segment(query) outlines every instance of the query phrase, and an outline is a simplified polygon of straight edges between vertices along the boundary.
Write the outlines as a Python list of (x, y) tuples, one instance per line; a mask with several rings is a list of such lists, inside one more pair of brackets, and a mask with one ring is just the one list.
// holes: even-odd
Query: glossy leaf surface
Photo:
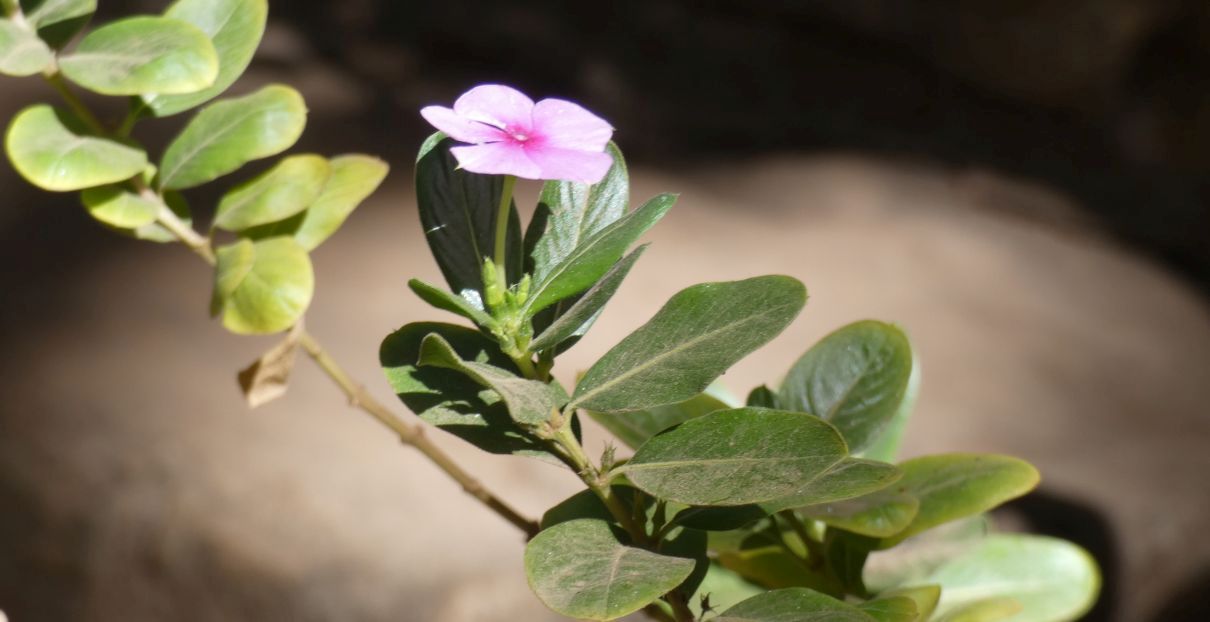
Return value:
[(798, 281), (786, 276), (763, 276), (740, 281), (701, 284), (683, 290), (672, 297), (649, 322), (625, 338), (590, 368), (576, 388), (572, 401), (575, 406), (602, 412), (632, 411), (686, 400), (701, 392), (730, 366), (780, 333), (799, 312), (806, 301), (806, 290)]
[(864, 321), (848, 325), (828, 335), (804, 354), (792, 367), (781, 386), (778, 395), (779, 408), (811, 413), (837, 426), (853, 451), (857, 453), (869, 446), (887, 427), (898, 411), (908, 386), (912, 360), (910, 344), (903, 332), (893, 325), (872, 321)]
[(212, 103), (194, 116), (166, 150), (160, 166), (159, 187), (169, 189), (184, 189), (202, 184), (234, 171), (250, 161), (271, 156), (286, 150), (296, 142), (304, 129), (307, 111), (301, 95), (292, 88), (281, 85), (269, 85), (251, 94)]

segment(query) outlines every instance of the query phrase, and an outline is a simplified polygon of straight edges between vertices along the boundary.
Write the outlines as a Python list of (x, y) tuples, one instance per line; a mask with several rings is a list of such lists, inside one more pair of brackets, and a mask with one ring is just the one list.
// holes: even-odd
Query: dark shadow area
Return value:
[(1151, 618), (1151, 622), (1203, 622), (1210, 619), (1210, 601), (1205, 597), (1210, 591), (1210, 567), (1205, 567), (1177, 592), (1170, 597), (1167, 605), (1157, 614)]

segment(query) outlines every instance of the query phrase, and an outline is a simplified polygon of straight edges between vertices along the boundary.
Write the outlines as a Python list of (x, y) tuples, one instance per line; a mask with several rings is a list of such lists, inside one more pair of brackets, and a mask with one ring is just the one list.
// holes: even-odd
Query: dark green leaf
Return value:
[[(886, 473), (880, 473), (870, 482), (850, 482), (842, 474), (843, 486), (820, 485), (824, 481), (848, 470), (847, 452), (843, 441), (831, 426), (809, 415), (753, 408), (720, 411), (688, 421), (649, 440), (621, 470), (638, 487), (656, 497), (690, 505), (729, 506), (766, 502), (782, 503), (787, 499), (797, 501), (805, 496), (819, 494), (827, 498), (840, 498), (859, 495), (887, 482)], [(886, 465), (892, 475), (897, 475), (894, 468)]]
[(470, 328), (442, 323), (414, 323), (406, 325), (385, 339), (380, 350), (380, 361), (392, 388), (410, 409), (424, 420), (491, 453), (518, 454), (544, 458), (558, 462), (541, 441), (527, 433), (513, 422), (498, 394), (484, 389), (470, 378), (441, 369), (418, 367), (422, 339), (431, 334), (438, 334), (450, 344), (462, 360), (485, 363), (514, 372), (516, 368), (510, 359), (501, 352), (496, 341)]
[[(565, 499), (545, 512), (540, 522), (542, 530), (548, 529), (558, 524), (578, 519), (595, 519), (603, 521), (613, 521), (614, 517), (596, 494), (591, 490), (585, 489)], [(612, 492), (628, 510), (631, 510), (635, 489), (622, 485), (611, 486)]]
[[(532, 247), (533, 277), (535, 282), (542, 282), (549, 273), (596, 233), (625, 214), (628, 206), (629, 183), (626, 164), (620, 151), (612, 141), (605, 150), (614, 158), (614, 163), (602, 180), (593, 185), (567, 181), (549, 181), (543, 187), (539, 200), (538, 210), (542, 214), (535, 217), (527, 236), (527, 246)], [(542, 226), (540, 230), (535, 230), (539, 222)]]
[(244, 71), (252, 59), (264, 31), (268, 9), (267, 0), (178, 0), (166, 10), (165, 16), (187, 22), (197, 27), (209, 38), (216, 51), (219, 65), (217, 76), (211, 85), (201, 90), (187, 94), (148, 96), (143, 97), (156, 116), (163, 117), (183, 111), (205, 102), (225, 91)]
[(600, 312), (617, 290), (634, 264), (648, 246), (642, 245), (613, 265), (604, 276), (565, 310), (560, 310), (556, 319), (531, 342), (529, 349), (535, 352), (554, 347), (568, 339), (585, 334)]
[(96, 10), (96, 0), (21, 0), (19, 4), (28, 23), (37, 30), (37, 35), (53, 48), (61, 48), (85, 26)]
[(416, 279), (411, 279), (408, 283), (409, 288), (420, 298), (436, 308), (452, 312), (470, 320), (481, 326), (492, 326), (495, 322), (489, 315), (463, 298)]
[(317, 155), (304, 154), (286, 157), (268, 170), (228, 191), (220, 200), (215, 217), (215, 227), (235, 232), (285, 219), (303, 211), (317, 199), (322, 191), (330, 172), (327, 160)]
[(613, 620), (637, 611), (679, 585), (689, 576), (695, 565), (694, 560), (659, 554), (625, 545), (620, 536), (607, 522), (591, 519), (579, 519), (558, 524), (539, 533), (525, 548), (525, 569), (532, 589), (542, 602), (557, 613), (575, 618), (593, 620)]
[(848, 533), (834, 530), (828, 530), (825, 537), (825, 560), (830, 574), (838, 579), (845, 592), (865, 596), (866, 590), (863, 578), (863, 570), (870, 553), (864, 538), (855, 537)]
[(603, 412), (630, 411), (683, 401), (697, 394), (733, 364), (780, 333), (799, 312), (806, 301), (806, 290), (798, 281), (786, 276), (763, 276), (740, 281), (701, 284), (685, 289), (673, 296), (649, 322), (628, 336), (591, 367), (577, 387), (573, 399), (573, 406)]
[(881, 543), (879, 548), (887, 548), (913, 535), (950, 521), (984, 512), (1032, 490), (1038, 484), (1039, 474), (1033, 466), (1016, 458), (991, 454), (944, 454), (917, 458), (903, 462), (900, 466), (904, 475), (894, 488), (919, 499), (918, 513), (906, 528)]
[(168, 189), (184, 189), (202, 184), (234, 171), (248, 162), (280, 153), (294, 144), (302, 133), (306, 119), (306, 108), (302, 98), (293, 88), (280, 85), (269, 85), (249, 95), (224, 100), (211, 104), (194, 116), (166, 150), (160, 166), (159, 186)]
[(875, 622), (875, 619), (859, 609), (828, 596), (806, 588), (787, 588), (772, 591), (747, 599), (724, 612), (721, 617), (715, 618), (715, 622)]
[(458, 371), (481, 385), (496, 392), (504, 402), (514, 421), (523, 426), (536, 426), (549, 421), (566, 399), (557, 384), (549, 384), (520, 377), (505, 369), (486, 363), (462, 360), (450, 344), (440, 334), (430, 334), (422, 340), (418, 362), (420, 366), (438, 367)]
[(794, 364), (780, 388), (777, 401), (781, 408), (811, 413), (837, 426), (854, 453), (862, 451), (881, 435), (900, 408), (911, 373), (912, 353), (906, 335), (895, 326), (875, 321), (864, 321), (848, 325), (830, 334), (810, 349)]
[(85, 88), (104, 95), (126, 95), (191, 93), (210, 86), (218, 76), (218, 58), (214, 47), (204, 32), (184, 21), (163, 17), (137, 16), (110, 23), (92, 32), (83, 39), (72, 54), (59, 59), (59, 66), (64, 76)]
[[(1011, 599), (1020, 604), (1021, 609), (1012, 620), (1023, 622), (1051, 622), (1077, 619), (1094, 604), (1099, 590), (1100, 578), (1095, 561), (1080, 547), (1062, 540), (1045, 537), (1011, 534), (1000, 534), (990, 536), (946, 562), (926, 578), (927, 582), (940, 584), (941, 597), (936, 614), (940, 619), (990, 598)], [(954, 618), (984, 621), (987, 617)]]
[(58, 191), (72, 191), (127, 180), (142, 172), (147, 165), (146, 155), (142, 150), (108, 139), (90, 135), (81, 122), (68, 112), (43, 104), (26, 107), (12, 121), (6, 134), (6, 150), (14, 167), (27, 181), (45, 190)]
[(637, 448), (658, 433), (679, 424), (715, 411), (728, 408), (727, 404), (707, 393), (702, 393), (687, 400), (669, 405), (622, 413), (602, 413), (589, 410), (589, 415), (631, 448)]
[(48, 66), (53, 59), (52, 50), (33, 31), (8, 19), (0, 19), (0, 73), (15, 76), (29, 76), (40, 72)]
[(290, 237), (280, 237), (255, 241), (245, 240), (217, 249), (213, 310), (221, 315), (224, 326), (236, 334), (265, 334), (279, 332), (293, 326), (302, 316), (310, 302), (314, 287), (313, 271), (307, 252)]
[(751, 391), (746, 399), (746, 405), (749, 406), (769, 408), (778, 408), (776, 394), (764, 384), (755, 388)]
[(664, 216), (676, 201), (676, 195), (664, 194), (652, 199), (640, 207), (606, 226), (578, 245), (557, 265), (553, 267), (539, 280), (535, 280), (531, 295), (524, 310), (526, 316), (531, 317), (548, 306), (587, 289), (603, 277), (609, 270), (642, 235)]
[(727, 531), (741, 528), (769, 515), (770, 514), (758, 505), (740, 505), (742, 506), (718, 507), (688, 506), (678, 511), (673, 520), (678, 524), (696, 529), (708, 531)]
[[(468, 290), (481, 293), (483, 259), (494, 257), (496, 220), (503, 189), (503, 176), (470, 173), (461, 169), (449, 150), (455, 143), (439, 132), (429, 137), (421, 147), (417, 160), (415, 178), (417, 198), (422, 226), (431, 250), (445, 278), (453, 291), (460, 294)], [(514, 204), (510, 206), (506, 246), (506, 262), (509, 283), (516, 282), (521, 276), (523, 258), (519, 219)]]
[(913, 412), (919, 392), (921, 377), (921, 367), (919, 359), (913, 355), (912, 369), (907, 388), (898, 408), (886, 427), (881, 433), (860, 455), (869, 459), (887, 462), (896, 462), (907, 424)]

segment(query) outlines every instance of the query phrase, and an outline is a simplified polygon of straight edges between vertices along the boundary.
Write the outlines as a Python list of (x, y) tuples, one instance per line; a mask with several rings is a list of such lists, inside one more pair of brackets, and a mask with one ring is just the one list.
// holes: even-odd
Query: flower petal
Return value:
[(519, 144), (511, 142), (496, 142), (484, 144), (451, 148), (451, 152), (458, 161), (461, 168), (471, 172), (485, 174), (507, 174), (528, 179), (543, 179), (540, 168), (528, 157), (524, 148)]
[(556, 99), (544, 99), (535, 105), (532, 113), (534, 134), (540, 137), (548, 144), (555, 147), (602, 152), (612, 135), (614, 129), (605, 121), (577, 104), (568, 101)]
[(510, 127), (528, 132), (532, 126), (531, 114), (534, 107), (533, 101), (522, 93), (513, 88), (501, 85), (488, 84), (475, 87), (458, 98), (454, 104), (453, 110), (460, 115), (471, 120), (489, 124), (502, 129)]
[(468, 119), (459, 115), (452, 109), (439, 106), (427, 106), (420, 111), (421, 116), (436, 128), (455, 140), (460, 142), (473, 143), (494, 142), (508, 138), (501, 130), (486, 124)]
[(540, 145), (526, 149), (526, 156), (541, 170), (537, 178), (548, 180), (564, 180), (592, 184), (599, 182), (605, 175), (614, 162), (608, 153), (587, 151), (576, 149), (569, 149)]

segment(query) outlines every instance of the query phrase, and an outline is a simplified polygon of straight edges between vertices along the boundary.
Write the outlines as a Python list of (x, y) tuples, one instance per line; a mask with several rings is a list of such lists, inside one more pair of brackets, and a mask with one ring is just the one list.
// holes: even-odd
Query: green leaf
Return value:
[(864, 450), (884, 431), (899, 409), (907, 388), (911, 371), (912, 353), (906, 334), (893, 325), (872, 321), (862, 321), (844, 327), (827, 336), (809, 350), (792, 366), (778, 393), (778, 403), (781, 408), (811, 413), (837, 426), (854, 453)]
[[(548, 529), (558, 524), (578, 519), (594, 519), (609, 522), (615, 520), (609, 510), (600, 499), (592, 490), (584, 489), (570, 496), (549, 509), (543, 515), (540, 522), (542, 530)], [(631, 487), (623, 485), (611, 485), (612, 494), (630, 511), (633, 507), (632, 500), (636, 491)], [(643, 499), (650, 500), (649, 496)]]
[(470, 320), (481, 326), (491, 326), (496, 323), (489, 315), (463, 298), (416, 279), (411, 279), (408, 283), (409, 288), (420, 298), (436, 308), (452, 312)]
[(920, 621), (928, 620), (935, 610), (941, 595), (941, 587), (937, 585), (921, 585), (918, 586), (888, 590), (879, 594), (870, 603), (906, 598), (913, 602), (913, 608)]
[(799, 508), (800, 512), (806, 516), (822, 521), (829, 525), (862, 535), (880, 538), (894, 535), (905, 529), (916, 516), (920, 503), (918, 499), (909, 493), (900, 492), (904, 484), (900, 484), (856, 498), (823, 504), (818, 504)]
[[(855, 470), (868, 472), (867, 481), (849, 481), (844, 474), (856, 460), (848, 459), (845, 445), (834, 428), (816, 418), (804, 414), (753, 408), (740, 408), (720, 411), (688, 421), (649, 440), (620, 471), (637, 487), (656, 497), (690, 505), (713, 506), (731, 506), (765, 502), (797, 503), (804, 497), (818, 495), (830, 499), (859, 495), (888, 483), (898, 472), (888, 464), (877, 470), (860, 467)], [(838, 486), (820, 483), (838, 477), (843, 483)]]
[(256, 226), (275, 222), (297, 214), (306, 209), (318, 198), (328, 178), (330, 169), (327, 160), (317, 155), (305, 154), (285, 157), (270, 169), (228, 191), (220, 200), (216, 213), (214, 225), (218, 228), (236, 232)]
[(995, 622), (1016, 617), (1023, 609), (1022, 605), (1014, 599), (1005, 597), (989, 597), (966, 605), (942, 615), (937, 618), (938, 622)]
[(120, 185), (108, 185), (99, 187), (86, 189), (81, 193), (81, 200), (91, 216), (105, 224), (122, 229), (135, 229), (149, 225), (156, 221), (159, 211), (159, 202), (142, 196)]
[(919, 457), (900, 464), (903, 474), (895, 489), (918, 498), (919, 502), (918, 513), (906, 528), (881, 542), (879, 548), (888, 548), (913, 535), (950, 521), (984, 512), (1032, 490), (1040, 479), (1036, 469), (1028, 463), (1012, 457), (990, 454), (956, 454)]
[(847, 532), (836, 530), (826, 530), (824, 542), (824, 557), (830, 575), (836, 577), (845, 592), (864, 596), (868, 591), (864, 582), (864, 567), (870, 555), (870, 551), (865, 539)]
[(218, 58), (214, 47), (204, 32), (184, 21), (162, 17), (138, 16), (110, 23), (88, 34), (70, 55), (59, 59), (59, 68), (67, 78), (88, 89), (104, 95), (126, 95), (191, 93), (210, 86), (218, 75)]
[(567, 181), (550, 181), (544, 184), (539, 200), (537, 213), (526, 236), (527, 246), (532, 247), (533, 277), (535, 282), (540, 282), (577, 249), (599, 231), (624, 215), (628, 206), (629, 181), (626, 164), (620, 151), (612, 141), (606, 149), (615, 162), (601, 181), (592, 185)]
[(62, 47), (83, 28), (96, 10), (96, 0), (21, 0), (19, 4), (28, 23), (37, 30), (38, 36), (50, 46), (57, 49)]
[(40, 72), (48, 66), (53, 59), (53, 54), (49, 47), (32, 31), (16, 24), (8, 19), (0, 19), (0, 73), (16, 76), (29, 76)]
[(601, 229), (580, 244), (539, 280), (536, 280), (523, 312), (526, 317), (531, 317), (546, 307), (586, 289), (602, 278), (609, 270), (642, 235), (664, 216), (676, 201), (676, 195), (662, 194), (652, 199), (640, 207)]
[(679, 585), (689, 576), (695, 565), (694, 560), (658, 554), (626, 545), (612, 527), (602, 520), (579, 519), (558, 524), (539, 533), (526, 547), (524, 562), (531, 589), (547, 607), (560, 614), (580, 619), (597, 620), (613, 620), (637, 611)]
[(885, 428), (860, 455), (865, 458), (887, 462), (896, 462), (903, 437), (917, 400), (922, 375), (919, 357), (913, 356), (911, 367), (911, 372), (906, 390), (897, 410)]
[(202, 184), (234, 171), (250, 161), (271, 156), (286, 150), (296, 142), (304, 129), (306, 118), (306, 106), (300, 94), (289, 86), (269, 85), (249, 95), (218, 101), (206, 107), (193, 117), (165, 151), (160, 168), (159, 187), (169, 189), (184, 189)]
[(875, 618), (855, 607), (818, 592), (805, 588), (785, 588), (764, 593), (745, 600), (724, 612), (722, 616), (715, 618), (715, 622), (875, 622)]
[(417, 366), (422, 340), (430, 334), (438, 334), (450, 344), (462, 360), (484, 363), (515, 372), (516, 368), (510, 359), (501, 352), (496, 341), (470, 328), (442, 323), (414, 323), (404, 326), (384, 339), (379, 356), (389, 383), (401, 400), (423, 420), (459, 437), (490, 453), (517, 454), (538, 457), (558, 462), (541, 441), (526, 432), (511, 419), (503, 402), (495, 392), (483, 389), (477, 382), (460, 374), (452, 374), (447, 370)]
[(916, 602), (912, 599), (905, 596), (895, 596), (891, 597), (880, 598), (859, 604), (857, 607), (879, 622), (914, 622), (922, 619), (917, 610)]
[[(926, 580), (941, 585), (941, 598), (936, 612), (939, 619), (989, 598), (1009, 598), (1020, 604), (1021, 610), (1012, 619), (1016, 622), (1057, 622), (1077, 619), (1094, 604), (1100, 587), (1100, 576), (1095, 562), (1087, 552), (1072, 543), (1054, 538), (1012, 534), (998, 534), (989, 536), (936, 569)], [(982, 620), (992, 618), (954, 618), (961, 619)]]
[(418, 362), (421, 367), (429, 366), (453, 370), (461, 373), (483, 386), (496, 392), (504, 402), (514, 421), (523, 426), (537, 426), (550, 420), (552, 413), (556, 413), (566, 398), (557, 385), (519, 377), (508, 370), (485, 363), (462, 360), (449, 342), (437, 334), (430, 334), (422, 340)]
[(301, 222), (292, 235), (306, 248), (312, 250), (336, 232), (356, 207), (372, 194), (386, 177), (390, 167), (383, 161), (374, 157), (357, 154), (335, 156), (329, 160), (330, 174), (319, 196), (305, 212)]
[(776, 394), (764, 384), (753, 389), (746, 398), (746, 405), (751, 406), (769, 408), (778, 408), (777, 399)]
[(625, 257), (614, 264), (604, 276), (565, 310), (559, 309), (556, 314), (556, 319), (531, 342), (529, 349), (534, 352), (558, 346), (568, 339), (585, 334), (598, 315), (617, 290), (634, 264), (646, 249), (647, 245), (642, 245)]
[(212, 306), (214, 313), (221, 314), (223, 325), (236, 334), (265, 334), (279, 332), (292, 326), (300, 319), (310, 302), (313, 293), (314, 281), (310, 258), (305, 250), (290, 237), (276, 237), (257, 241), (245, 240), (217, 249), (216, 256), (215, 288)]
[(800, 311), (806, 300), (806, 290), (798, 280), (783, 276), (763, 276), (740, 281), (699, 284), (686, 289), (673, 296), (649, 322), (625, 338), (589, 369), (576, 389), (571, 405), (601, 412), (630, 411), (683, 401), (697, 394), (733, 364), (780, 333)]
[(126, 180), (142, 172), (147, 164), (146, 154), (142, 150), (111, 140), (90, 135), (81, 122), (69, 113), (44, 104), (39, 104), (25, 108), (10, 123), (6, 137), (6, 150), (14, 167), (27, 181), (45, 190), (58, 191), (72, 191)]
[(165, 16), (189, 23), (201, 30), (211, 41), (218, 57), (218, 74), (211, 85), (196, 92), (174, 95), (144, 95), (143, 99), (156, 116), (162, 117), (178, 113), (203, 103), (222, 93), (242, 74), (251, 61), (263, 35), (268, 11), (267, 0), (178, 0), (165, 11)]
[[(118, 232), (142, 240), (160, 243), (174, 243), (179, 241), (176, 235), (166, 229), (158, 223), (152, 223), (132, 229), (114, 228)], [(175, 192), (166, 192), (164, 196), (164, 200), (168, 207), (182, 223), (188, 226), (192, 226), (192, 219), (188, 204), (180, 194)]]
[[(430, 136), (421, 147), (416, 164), (415, 183), (421, 223), (431, 250), (450, 288), (460, 295), (467, 291), (481, 292), (483, 259), (493, 257), (495, 245), (495, 224), (503, 189), (503, 176), (474, 174), (461, 169), (449, 150), (455, 143), (439, 132)], [(514, 202), (510, 207), (506, 244), (506, 264), (508, 280), (511, 284), (520, 279), (523, 267), (523, 254), (519, 220)]]
[(590, 410), (588, 414), (629, 447), (636, 449), (653, 436), (667, 429), (684, 422), (720, 410), (728, 409), (728, 404), (704, 392), (684, 401), (654, 408), (623, 413), (602, 413)]

